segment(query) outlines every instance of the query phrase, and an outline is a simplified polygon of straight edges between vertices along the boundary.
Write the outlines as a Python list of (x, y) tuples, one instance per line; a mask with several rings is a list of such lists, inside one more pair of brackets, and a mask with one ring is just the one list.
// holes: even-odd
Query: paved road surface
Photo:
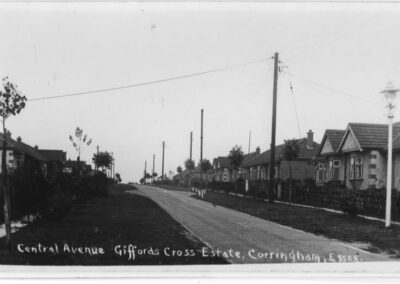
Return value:
[[(314, 262), (367, 261), (377, 261), (390, 260), (385, 256), (366, 252), (352, 246), (279, 225), (247, 214), (216, 205), (191, 197), (193, 192), (173, 191), (147, 186), (138, 186), (139, 190), (134, 192), (149, 197), (157, 203), (173, 217), (195, 235), (212, 248), (215, 254), (220, 254), (232, 263), (270, 263), (303, 262), (310, 261)], [(211, 255), (213, 252), (207, 251), (204, 255)]]

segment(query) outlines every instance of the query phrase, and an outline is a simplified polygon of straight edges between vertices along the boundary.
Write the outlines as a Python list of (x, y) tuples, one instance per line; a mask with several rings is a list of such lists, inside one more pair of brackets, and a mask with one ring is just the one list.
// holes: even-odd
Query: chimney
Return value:
[(39, 148), (38, 145), (35, 145), (34, 148), (36, 151), (40, 149)]
[(260, 147), (257, 147), (256, 149), (256, 153), (259, 154), (260, 154)]
[(307, 148), (309, 149), (313, 149), (314, 147), (313, 134), (315, 134), (311, 131), (313, 130), (309, 130), (307, 134)]
[(17, 142), (20, 143), (22, 142), (22, 140), (20, 136), (17, 137)]
[(11, 133), (8, 129), (6, 132), (6, 136), (7, 138), (11, 138)]

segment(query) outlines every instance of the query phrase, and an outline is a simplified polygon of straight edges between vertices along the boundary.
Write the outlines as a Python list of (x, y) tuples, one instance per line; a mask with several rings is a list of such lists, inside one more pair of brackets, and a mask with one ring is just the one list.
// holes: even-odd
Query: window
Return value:
[(360, 156), (350, 157), (350, 179), (353, 180), (358, 180), (362, 179), (363, 175), (363, 166), (362, 159)]
[(339, 178), (339, 170), (341, 165), (341, 161), (339, 160), (331, 160), (329, 163), (329, 179), (332, 180), (338, 180)]
[(323, 181), (327, 179), (326, 172), (326, 166), (325, 162), (319, 162), (317, 166), (317, 170), (316, 179), (319, 181)]

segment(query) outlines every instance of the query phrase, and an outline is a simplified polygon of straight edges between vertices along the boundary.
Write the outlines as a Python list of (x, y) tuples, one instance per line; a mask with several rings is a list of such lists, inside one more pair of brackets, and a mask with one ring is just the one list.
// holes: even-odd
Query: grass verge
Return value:
[[(208, 191), (205, 196), (204, 201), (236, 210), (270, 221), (304, 231), (342, 241), (347, 242), (368, 244), (364, 249), (375, 252), (383, 252), (388, 253), (397, 258), (400, 258), (400, 226), (394, 225), (386, 229), (383, 222), (368, 220), (360, 217), (328, 212), (323, 210), (288, 205), (276, 203), (272, 204), (264, 201)], [(192, 197), (198, 198), (196, 195)]]
[(42, 219), (28, 226), (13, 234), (13, 253), (5, 253), (4, 238), (0, 239), (0, 263), (5, 264), (60, 265), (151, 265), (162, 264), (166, 265), (175, 264), (214, 264), (227, 263), (223, 258), (202, 258), (200, 251), (206, 246), (188, 232), (153, 201), (145, 197), (134, 194), (134, 187), (127, 185), (114, 185), (109, 188), (111, 193), (106, 197), (97, 197), (74, 205), (72, 209), (65, 218), (60, 221), (54, 221)]

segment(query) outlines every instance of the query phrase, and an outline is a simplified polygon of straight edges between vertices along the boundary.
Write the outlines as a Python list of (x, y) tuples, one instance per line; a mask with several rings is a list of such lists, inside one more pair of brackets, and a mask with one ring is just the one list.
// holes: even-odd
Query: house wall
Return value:
[[(294, 179), (305, 180), (303, 179), (310, 178), (314, 178), (314, 165), (310, 165), (307, 161), (293, 161), (291, 162), (292, 166), (292, 175)], [(289, 162), (284, 160), (281, 160), (278, 172), (278, 177), (283, 180), (290, 178), (289, 167)]]
[[(319, 180), (320, 171), (318, 163), (316, 167), (314, 167), (315, 173), (314, 177), (316, 181), (318, 184), (322, 184), (325, 182), (334, 180), (337, 181), (345, 181), (346, 173), (345, 175), (346, 169), (346, 158), (343, 156), (326, 156), (324, 161), (320, 161), (319, 163), (324, 162), (325, 164), (325, 168), (326, 174), (325, 172), (326, 179), (324, 180)], [(337, 168), (337, 175), (336, 177), (334, 173), (336, 169), (336, 168), (333, 167), (333, 162), (336, 161), (340, 161), (340, 167)], [(332, 161), (332, 169), (330, 168), (331, 164)]]
[(221, 180), (224, 182), (230, 182), (231, 180), (231, 174), (229, 170), (230, 169), (224, 168), (222, 172), (222, 176)]
[[(386, 160), (379, 151), (374, 150), (370, 151), (349, 153), (347, 156), (346, 166), (347, 170), (346, 176), (346, 185), (348, 188), (359, 189), (366, 189), (371, 187), (380, 188), (384, 187), (386, 183)], [(351, 158), (358, 156), (362, 158), (363, 167), (362, 179), (356, 180), (350, 180), (350, 162)]]
[[(6, 155), (7, 167), (9, 168), (16, 169), (17, 165), (17, 162), (15, 157), (14, 156), (14, 151), (12, 150), (8, 150), (6, 151)], [(3, 151), (1, 149), (0, 151), (0, 174), (2, 171), (2, 155)]]
[[(376, 171), (375, 169), (376, 177), (376, 188), (379, 188), (386, 187), (386, 183), (387, 179), (386, 177), (387, 173), (387, 157), (383, 155), (379, 152), (377, 151), (373, 151), (372, 154), (376, 154), (377, 155), (376, 164)], [(399, 179), (400, 177), (400, 163), (397, 168), (399, 172), (399, 174), (395, 175), (394, 178), (394, 183), (396, 183), (396, 175)], [(370, 170), (371, 174), (373, 174), (373, 170), (371, 168)], [(400, 162), (400, 155), (398, 158), (399, 164)]]

